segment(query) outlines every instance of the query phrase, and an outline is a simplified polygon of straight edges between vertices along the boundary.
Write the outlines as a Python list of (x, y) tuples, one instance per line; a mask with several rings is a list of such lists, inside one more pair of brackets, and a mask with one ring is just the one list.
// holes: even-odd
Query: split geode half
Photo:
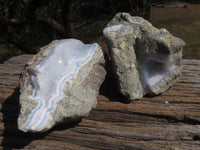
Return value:
[(40, 52), (36, 55), (33, 58), (28, 64), (25, 71), (22, 75), (21, 81), (20, 98), (20, 102), (21, 108), (18, 120), (18, 128), (23, 131), (39, 132), (48, 130), (57, 123), (70, 119), (74, 119), (88, 115), (89, 111), (96, 106), (97, 101), (96, 99), (101, 84), (104, 80), (106, 72), (103, 66), (104, 64), (104, 58), (102, 48), (97, 44), (83, 44), (81, 41), (73, 39), (68, 39), (66, 40), (57, 40), (42, 48)]
[(103, 30), (104, 35), (108, 40), (111, 56), (111, 60), (113, 64), (116, 76), (118, 80), (119, 85), (119, 89), (121, 93), (131, 100), (143, 97), (146, 94), (153, 95), (157, 95), (163, 92), (171, 87), (177, 80), (181, 74), (182, 67), (180, 62), (182, 55), (182, 49), (185, 43), (180, 39), (171, 35), (166, 29), (156, 29), (152, 24), (140, 17), (133, 17), (126, 13), (118, 13), (108, 24), (104, 31)]

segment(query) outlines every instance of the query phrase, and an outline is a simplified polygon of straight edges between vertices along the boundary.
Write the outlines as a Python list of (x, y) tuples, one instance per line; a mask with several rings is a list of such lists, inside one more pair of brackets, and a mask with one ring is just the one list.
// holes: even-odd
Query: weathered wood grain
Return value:
[(81, 120), (66, 124), (60, 124), (50, 131), (41, 134), (23, 133), (17, 129), (17, 123), (16, 123), (20, 108), (19, 103), (19, 76), (26, 62), (31, 59), (32, 55), (22, 55), (11, 59), (0, 65), (0, 106), (1, 110), (0, 117), (0, 131), (1, 149), (53, 149), (57, 150), (66, 149), (82, 149), (93, 150), (97, 149), (114, 150), (118, 149), (145, 150), (179, 149), (192, 150), (196, 150), (200, 149), (200, 60), (183, 60), (183, 75), (178, 83), (175, 84), (171, 89), (160, 95), (155, 97), (147, 97), (131, 102), (126, 100), (116, 92), (114, 81), (111, 75), (107, 77), (106, 81), (101, 88), (101, 95), (98, 96), (98, 106), (91, 112), (89, 116)]

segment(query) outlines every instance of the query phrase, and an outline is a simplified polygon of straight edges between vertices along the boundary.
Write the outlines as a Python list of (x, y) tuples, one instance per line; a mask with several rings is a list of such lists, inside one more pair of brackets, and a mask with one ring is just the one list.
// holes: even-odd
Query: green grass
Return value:
[(165, 28), (169, 30), (172, 34), (183, 39), (186, 43), (186, 45), (184, 48), (183, 54), (183, 58), (192, 59), (200, 59), (200, 4), (195, 4), (197, 5), (191, 4), (186, 4), (189, 6), (185, 8), (181, 7), (181, 3), (176, 3), (172, 5), (169, 5), (163, 8), (159, 8), (153, 7), (151, 13), (151, 18), (150, 20), (153, 25), (159, 28)]
[[(192, 59), (200, 59), (200, 4), (186, 4), (189, 6), (185, 8), (181, 7), (185, 4), (181, 3), (176, 3), (171, 5), (167, 5), (167, 7), (159, 8), (153, 7), (151, 13), (151, 17), (150, 22), (155, 26), (159, 28), (165, 28), (171, 32), (174, 35), (181, 38), (186, 42), (186, 46), (184, 48), (183, 54), (183, 58)], [(79, 39), (86, 43), (91, 43), (96, 42), (100, 43), (103, 48), (107, 49), (105, 42), (106, 41), (102, 34), (102, 31), (106, 25), (110, 21), (111, 16), (104, 16), (97, 18), (93, 21), (89, 22), (83, 26), (78, 29), (75, 38)], [(5, 39), (1, 39), (4, 37), (1, 33), (0, 44), (0, 63), (2, 63), (6, 60), (13, 56), (22, 54), (22, 51), (21, 51), (12, 45), (5, 42)], [(31, 42), (33, 37), (35, 39), (40, 39), (38, 43), (32, 42), (34, 43), (29, 43), (30, 47), (34, 49), (39, 45), (45, 45), (48, 38), (41, 33), (39, 38), (35, 34), (35, 30), (31, 29), (33, 30), (33, 34), (29, 35), (31, 36), (24, 39), (29, 39)]]
[(109, 21), (109, 20), (107, 16), (103, 16), (101, 17), (95, 19), (97, 20), (93, 21), (92, 21), (88, 23), (84, 26), (79, 29), (78, 29), (76, 37), (77, 38), (81, 40), (86, 43), (100, 42), (100, 41), (104, 40), (103, 34), (103, 30)]
[[(183, 9), (184, 3), (172, 3), (163, 8), (159, 8), (153, 7), (151, 13), (151, 17), (150, 21), (155, 27), (160, 28), (165, 28), (170, 31), (173, 35), (178, 37), (184, 40), (186, 44), (184, 48), (183, 54), (183, 58), (190, 59), (200, 59), (200, 4), (187, 4), (188, 7), (184, 8)], [(102, 31), (103, 29), (106, 25), (109, 20), (105, 20), (106, 16), (105, 18), (100, 18), (98, 19), (93, 22), (91, 22), (79, 29), (79, 33), (77, 37), (83, 41), (87, 43), (95, 42), (104, 43), (105, 43), (105, 39), (102, 35)]]
[(11, 57), (16, 56), (22, 54), (22, 51), (21, 51), (14, 46), (10, 44), (6, 43), (5, 43), (1, 41), (0, 48), (0, 63), (4, 63), (3, 62)]

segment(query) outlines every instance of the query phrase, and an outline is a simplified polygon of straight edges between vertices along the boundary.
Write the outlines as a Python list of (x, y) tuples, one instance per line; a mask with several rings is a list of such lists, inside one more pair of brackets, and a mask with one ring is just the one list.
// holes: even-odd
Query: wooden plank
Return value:
[(177, 149), (196, 150), (200, 149), (200, 65), (200, 60), (183, 60), (183, 74), (179, 82), (174, 85), (171, 89), (160, 95), (155, 97), (147, 97), (131, 102), (128, 101), (118, 94), (111, 76), (108, 76), (100, 91), (101, 95), (98, 96), (98, 103), (96, 108), (92, 110), (88, 117), (71, 123), (58, 125), (51, 130), (45, 133), (39, 133), (35, 134), (31, 133), (23, 133), (17, 129), (17, 116), (18, 118), (20, 108), (19, 103), (19, 76), (26, 62), (33, 57), (30, 55), (22, 55), (11, 59), (0, 65), (0, 106), (1, 110), (0, 117), (0, 138), (1, 144), (0, 148), (5, 149), (84, 149), (88, 150), (103, 149), (107, 150), (126, 149), (146, 150)]

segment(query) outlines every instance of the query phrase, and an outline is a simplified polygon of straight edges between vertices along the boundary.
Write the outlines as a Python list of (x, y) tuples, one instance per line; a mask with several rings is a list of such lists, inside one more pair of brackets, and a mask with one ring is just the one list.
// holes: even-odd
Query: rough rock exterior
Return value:
[(131, 100), (143, 97), (146, 94), (157, 95), (165, 91), (171, 87), (178, 79), (181, 74), (182, 67), (180, 62), (182, 57), (182, 49), (185, 43), (180, 39), (171, 35), (166, 29), (158, 29), (152, 26), (152, 24), (140, 17), (133, 17), (126, 13), (118, 13), (108, 24), (104, 31), (103, 30), (104, 35), (108, 40), (109, 47), (111, 55), (111, 58), (117, 78), (119, 82), (119, 89), (121, 93)]
[(42, 132), (48, 130), (57, 123), (88, 115), (89, 111), (96, 106), (97, 101), (96, 98), (101, 84), (104, 80), (106, 72), (103, 66), (104, 64), (104, 56), (101, 47), (97, 44), (83, 44), (81, 41), (73, 39), (69, 39), (65, 40), (57, 40), (42, 48), (40, 52), (29, 62), (21, 77), (20, 102), (21, 108), (18, 120), (18, 128), (25, 132), (29, 131), (34, 132)]

